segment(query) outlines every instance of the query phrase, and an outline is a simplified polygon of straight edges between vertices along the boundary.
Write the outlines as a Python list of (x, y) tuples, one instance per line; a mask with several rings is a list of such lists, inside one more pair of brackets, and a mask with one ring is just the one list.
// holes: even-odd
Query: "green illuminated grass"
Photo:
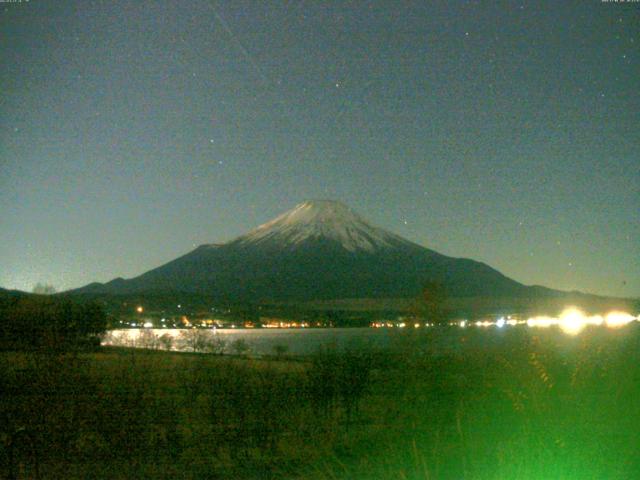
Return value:
[[(104, 349), (99, 353), (57, 356), (16, 353), (0, 353), (0, 431), (3, 449), (0, 455), (0, 477), (8, 476), (8, 435), (20, 427), (33, 433), (42, 478), (177, 478), (442, 479), (519, 480), (560, 479), (640, 479), (640, 327), (634, 325), (614, 331), (591, 327), (575, 338), (550, 330), (513, 329), (504, 331), (469, 329), (458, 342), (485, 346), (434, 357), (428, 348), (434, 332), (407, 332), (391, 352), (369, 352), (354, 348), (344, 354), (329, 350), (303, 361), (270, 361), (201, 355)], [(16, 458), (27, 475), (35, 460), (23, 444)]]

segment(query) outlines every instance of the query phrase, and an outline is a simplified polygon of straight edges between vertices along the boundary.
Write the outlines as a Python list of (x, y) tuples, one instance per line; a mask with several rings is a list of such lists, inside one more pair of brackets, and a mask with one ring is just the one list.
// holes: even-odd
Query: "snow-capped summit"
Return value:
[(388, 248), (407, 241), (395, 235), (380, 228), (372, 226), (341, 202), (329, 200), (313, 200), (299, 204), (291, 210), (260, 226), (235, 240), (239, 244), (257, 244), (265, 242), (283, 245), (298, 245), (308, 240), (326, 239), (335, 241), (348, 251), (362, 250), (372, 252), (379, 249)]

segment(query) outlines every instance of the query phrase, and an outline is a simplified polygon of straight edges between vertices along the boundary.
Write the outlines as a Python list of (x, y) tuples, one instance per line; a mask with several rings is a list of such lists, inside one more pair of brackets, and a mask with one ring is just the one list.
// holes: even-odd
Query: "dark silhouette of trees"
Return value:
[(62, 350), (72, 348), (94, 346), (99, 345), (99, 336), (106, 330), (106, 315), (100, 306), (92, 303), (84, 304), (74, 303), (69, 300), (38, 296), (28, 296), (0, 300), (0, 348), (23, 350), (45, 349)]
[(204, 352), (220, 355), (224, 354), (227, 342), (220, 335), (214, 334), (209, 337), (209, 338), (204, 348)]
[(336, 347), (320, 349), (312, 358), (312, 364), (307, 373), (308, 381), (308, 392), (319, 413), (326, 415), (333, 411), (336, 405), (341, 405), (345, 414), (345, 426), (348, 430), (355, 414), (358, 414), (360, 401), (366, 392), (370, 381), (370, 375), (373, 365), (374, 354), (360, 348), (348, 348), (339, 351)]
[(211, 342), (213, 338), (213, 335), (210, 331), (196, 328), (181, 331), (176, 343), (180, 349), (193, 352), (200, 352), (205, 351), (207, 347)]
[(156, 350), (160, 348), (161, 344), (159, 336), (152, 331), (145, 329), (146, 330), (141, 330), (137, 340), (139, 345), (143, 348)]
[(171, 350), (174, 342), (174, 339), (170, 334), (166, 333), (159, 337), (159, 341), (163, 349), (169, 351)]
[(448, 320), (446, 309), (447, 295), (446, 289), (441, 283), (430, 281), (424, 285), (420, 295), (416, 298), (411, 306), (410, 313), (417, 319), (423, 320), (430, 323), (439, 324), (445, 324)]
[(248, 343), (244, 339), (240, 338), (232, 342), (231, 347), (232, 352), (236, 355), (240, 356), (244, 356), (248, 354), (251, 349)]

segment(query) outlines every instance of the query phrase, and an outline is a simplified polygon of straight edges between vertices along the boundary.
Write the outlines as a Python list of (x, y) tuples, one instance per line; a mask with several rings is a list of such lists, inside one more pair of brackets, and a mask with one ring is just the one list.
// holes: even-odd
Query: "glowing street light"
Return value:
[(575, 335), (579, 333), (586, 325), (588, 321), (586, 317), (583, 312), (574, 308), (570, 308), (562, 312), (561, 316), (560, 314), (559, 324), (562, 331), (570, 335)]

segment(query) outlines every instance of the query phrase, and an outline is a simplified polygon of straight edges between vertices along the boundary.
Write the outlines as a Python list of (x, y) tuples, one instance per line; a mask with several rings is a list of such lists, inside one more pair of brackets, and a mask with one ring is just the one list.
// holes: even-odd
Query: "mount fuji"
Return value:
[(528, 297), (561, 293), (541, 287), (528, 287), (509, 278), (487, 265), (470, 259), (448, 257), (414, 243), (388, 231), (371, 225), (345, 205), (334, 200), (306, 201), (274, 219), (235, 239), (223, 244), (205, 244), (178, 258), (132, 279), (119, 278), (104, 284), (94, 283), (67, 293), (82, 294), (201, 294), (224, 301), (252, 303), (367, 298), (414, 298), (428, 282), (436, 282), (444, 287), (449, 297)]

